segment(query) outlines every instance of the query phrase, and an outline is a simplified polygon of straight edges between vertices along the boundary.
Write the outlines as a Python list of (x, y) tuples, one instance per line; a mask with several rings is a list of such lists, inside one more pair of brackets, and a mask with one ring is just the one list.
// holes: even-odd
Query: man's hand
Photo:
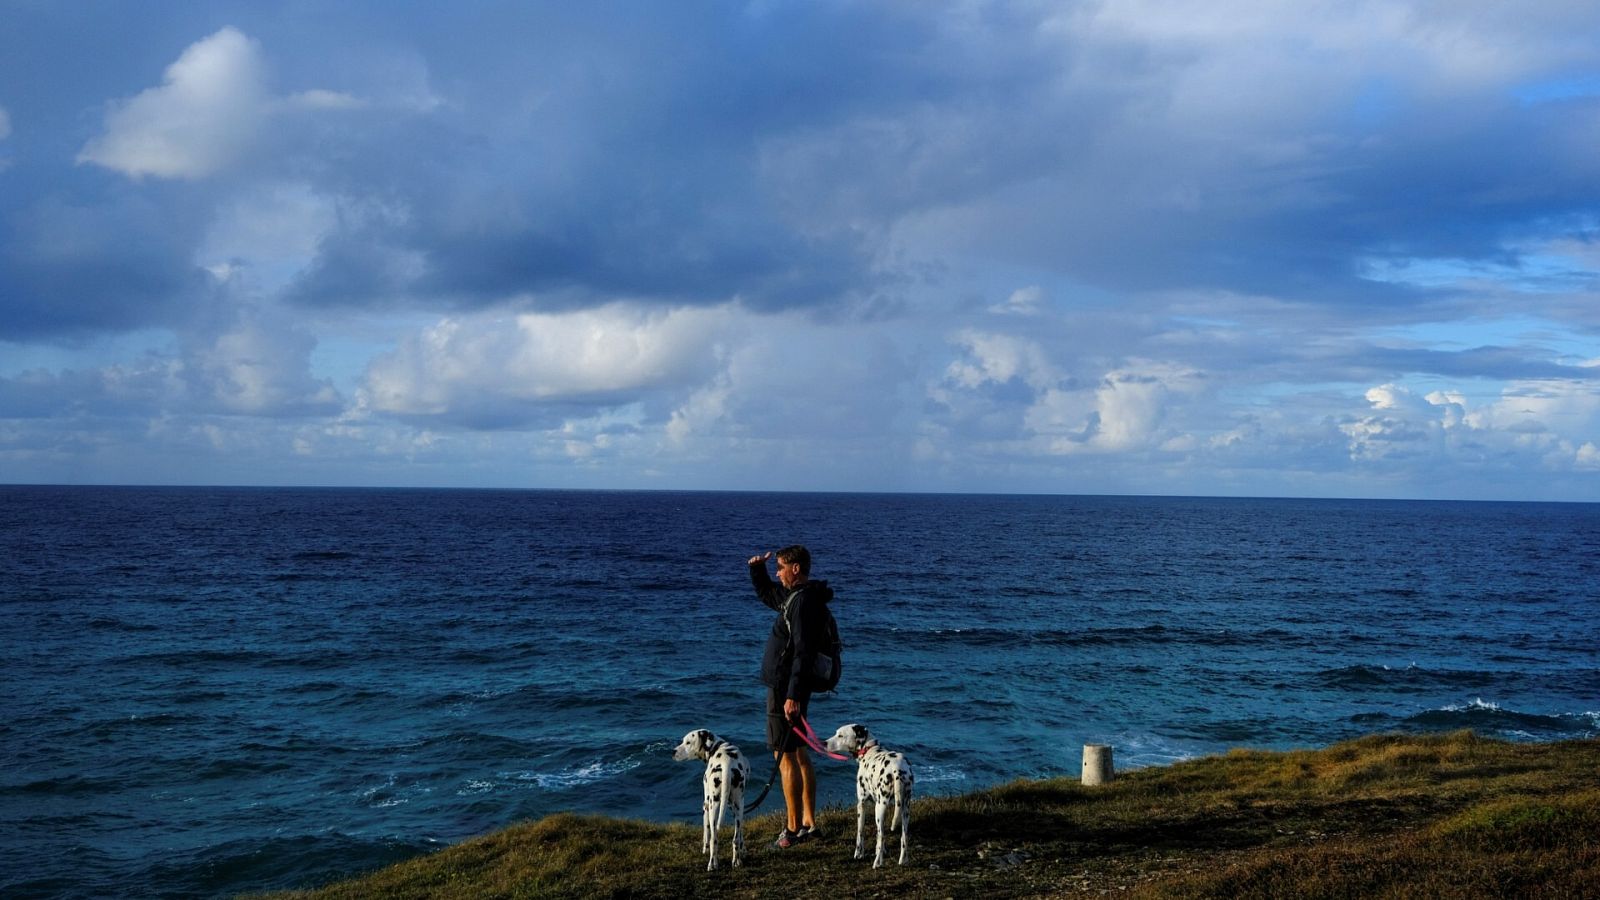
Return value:
[(752, 556), (748, 561), (748, 565), (763, 564), (772, 557), (773, 553), (769, 551), (763, 554)]
[(799, 705), (793, 698), (785, 700), (783, 708), (786, 719), (790, 721), (794, 721), (799, 711)]

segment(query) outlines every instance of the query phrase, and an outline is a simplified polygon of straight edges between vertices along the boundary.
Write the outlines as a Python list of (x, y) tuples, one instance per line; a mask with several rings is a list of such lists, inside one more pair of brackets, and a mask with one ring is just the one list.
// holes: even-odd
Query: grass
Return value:
[(697, 824), (658, 824), (565, 814), (527, 823), (319, 890), (274, 895), (279, 898), (474, 898), (680, 897), (701, 894), (735, 897), (959, 897), (1100, 895), (1197, 898), (1494, 897), (1587, 897), (1600, 891), (1600, 740), (1511, 744), (1462, 732), (1445, 735), (1368, 737), (1315, 751), (1269, 752), (1240, 750), (1168, 766), (1126, 772), (1104, 787), (1085, 788), (1074, 778), (1021, 781), (961, 796), (918, 798), (913, 808), (911, 864), (893, 866), (899, 845), (891, 840), (883, 870), (852, 858), (855, 809), (829, 809), (818, 817), (827, 837), (784, 852), (767, 848), (781, 823), (774, 812), (747, 821), (748, 862), (736, 871), (726, 867), (728, 828), (724, 828), (721, 870), (705, 873)]

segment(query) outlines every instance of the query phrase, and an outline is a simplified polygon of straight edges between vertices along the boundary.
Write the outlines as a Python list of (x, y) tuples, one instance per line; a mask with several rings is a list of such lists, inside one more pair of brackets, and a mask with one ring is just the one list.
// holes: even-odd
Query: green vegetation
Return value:
[[(564, 814), (518, 826), (321, 890), (282, 896), (312, 898), (671, 897), (927, 897), (1116, 895), (1134, 897), (1593, 897), (1600, 884), (1600, 740), (1518, 745), (1460, 733), (1432, 736), (1373, 736), (1316, 751), (1274, 752), (1243, 751), (1120, 774), (1112, 784), (1090, 789), (1069, 778), (1018, 782), (958, 797), (921, 797), (913, 808), (911, 864), (894, 867), (897, 844), (891, 841), (885, 869), (852, 859), (855, 809), (830, 809), (820, 818), (826, 837), (785, 852), (768, 848), (780, 822), (773, 812), (748, 822), (748, 862), (739, 870), (722, 869), (705, 873), (697, 823), (665, 825)], [(831, 768), (822, 777), (847, 777)]]

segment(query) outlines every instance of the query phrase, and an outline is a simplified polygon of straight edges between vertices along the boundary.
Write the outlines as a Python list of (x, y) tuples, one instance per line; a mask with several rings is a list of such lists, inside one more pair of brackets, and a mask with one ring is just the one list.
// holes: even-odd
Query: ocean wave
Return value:
[(563, 791), (606, 780), (637, 768), (641, 765), (641, 761), (631, 756), (620, 760), (610, 760), (595, 758), (587, 762), (552, 772), (526, 771), (515, 772), (511, 771), (497, 773), (497, 777), (505, 782), (526, 784), (531, 783), (542, 789), (553, 791)]
[(126, 788), (125, 780), (119, 778), (67, 775), (59, 777), (48, 778), (16, 785), (0, 785), (0, 796), (39, 796), (62, 797), (103, 794)]
[(1497, 703), (1477, 698), (1469, 702), (1449, 705), (1410, 716), (1403, 720), (1403, 726), (1433, 730), (1448, 730), (1468, 728), (1481, 732), (1516, 738), (1539, 739), (1592, 736), (1600, 723), (1600, 715), (1594, 712), (1543, 714), (1506, 709)]
[(1125, 733), (1102, 739), (1097, 738), (1087, 742), (1108, 744), (1114, 748), (1114, 767), (1119, 770), (1132, 769), (1158, 765), (1166, 765), (1194, 758), (1200, 755), (1203, 751), (1173, 743), (1153, 734), (1129, 734)]
[(338, 692), (344, 688), (343, 684), (331, 681), (313, 681), (284, 686), (277, 689), (279, 693), (296, 694), (325, 693)]
[(128, 622), (120, 619), (108, 617), (97, 617), (88, 621), (87, 626), (91, 629), (103, 631), (111, 631), (127, 633), (142, 633), (155, 632), (160, 630), (157, 626), (146, 624)]
[(255, 650), (225, 650), (200, 649), (185, 651), (167, 651), (128, 655), (111, 660), (112, 664), (121, 667), (156, 666), (186, 669), (211, 664), (223, 664), (230, 665), (253, 664), (274, 659), (274, 654)]
[(397, 749), (415, 750), (438, 757), (460, 761), (497, 760), (535, 755), (542, 749), (542, 745), (500, 735), (477, 732), (453, 732), (449, 734), (427, 737), (418, 742), (408, 743)]
[(1497, 683), (1503, 676), (1495, 673), (1469, 670), (1441, 670), (1425, 669), (1413, 663), (1403, 668), (1395, 668), (1385, 665), (1371, 665), (1361, 664), (1320, 671), (1313, 676), (1315, 681), (1329, 687), (1345, 689), (1382, 688), (1408, 689), (1424, 686), (1459, 687), (1486, 687)]
[(412, 799), (426, 796), (433, 793), (433, 788), (420, 782), (401, 784), (397, 775), (390, 773), (382, 784), (361, 790), (358, 794), (360, 801), (366, 806), (377, 809), (389, 809), (410, 803)]
[(166, 730), (209, 722), (206, 717), (194, 715), (166, 713), (144, 715), (134, 714), (91, 722), (62, 731), (64, 735), (74, 737), (87, 736), (97, 738), (107, 738), (124, 731), (146, 731), (152, 729)]
[(240, 744), (240, 750), (253, 754), (271, 754), (310, 755), (312, 758), (342, 756), (357, 752), (352, 748), (331, 742), (315, 740), (299, 736), (291, 736), (278, 743), (255, 741)]
[(915, 779), (918, 787), (934, 784), (951, 784), (968, 781), (969, 775), (962, 769), (952, 766), (932, 764), (923, 764), (917, 766), (915, 770)]

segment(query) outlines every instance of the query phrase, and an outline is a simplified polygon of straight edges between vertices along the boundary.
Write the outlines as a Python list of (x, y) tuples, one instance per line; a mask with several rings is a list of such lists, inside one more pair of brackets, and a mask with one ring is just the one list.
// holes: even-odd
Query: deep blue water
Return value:
[[(844, 684), (811, 709), (818, 732), (857, 720), (914, 759), (921, 792), (963, 791), (1023, 776), (1078, 773), (1083, 743), (1111, 743), (1118, 767), (1154, 765), (1234, 747), (1305, 748), (1377, 731), (1475, 730), (1526, 741), (1600, 734), (1600, 505), (1146, 498), (689, 493), (0, 487), (0, 848), (0, 895), (7, 897), (200, 896), (317, 885), (558, 810), (697, 822), (699, 772), (669, 756), (684, 731), (705, 726), (753, 750), (762, 747), (763, 690), (755, 675), (770, 614), (750, 593), (744, 562), (753, 553), (803, 541), (838, 594), (834, 606), (846, 646)], [(851, 799), (850, 769), (818, 761), (824, 803)]]

